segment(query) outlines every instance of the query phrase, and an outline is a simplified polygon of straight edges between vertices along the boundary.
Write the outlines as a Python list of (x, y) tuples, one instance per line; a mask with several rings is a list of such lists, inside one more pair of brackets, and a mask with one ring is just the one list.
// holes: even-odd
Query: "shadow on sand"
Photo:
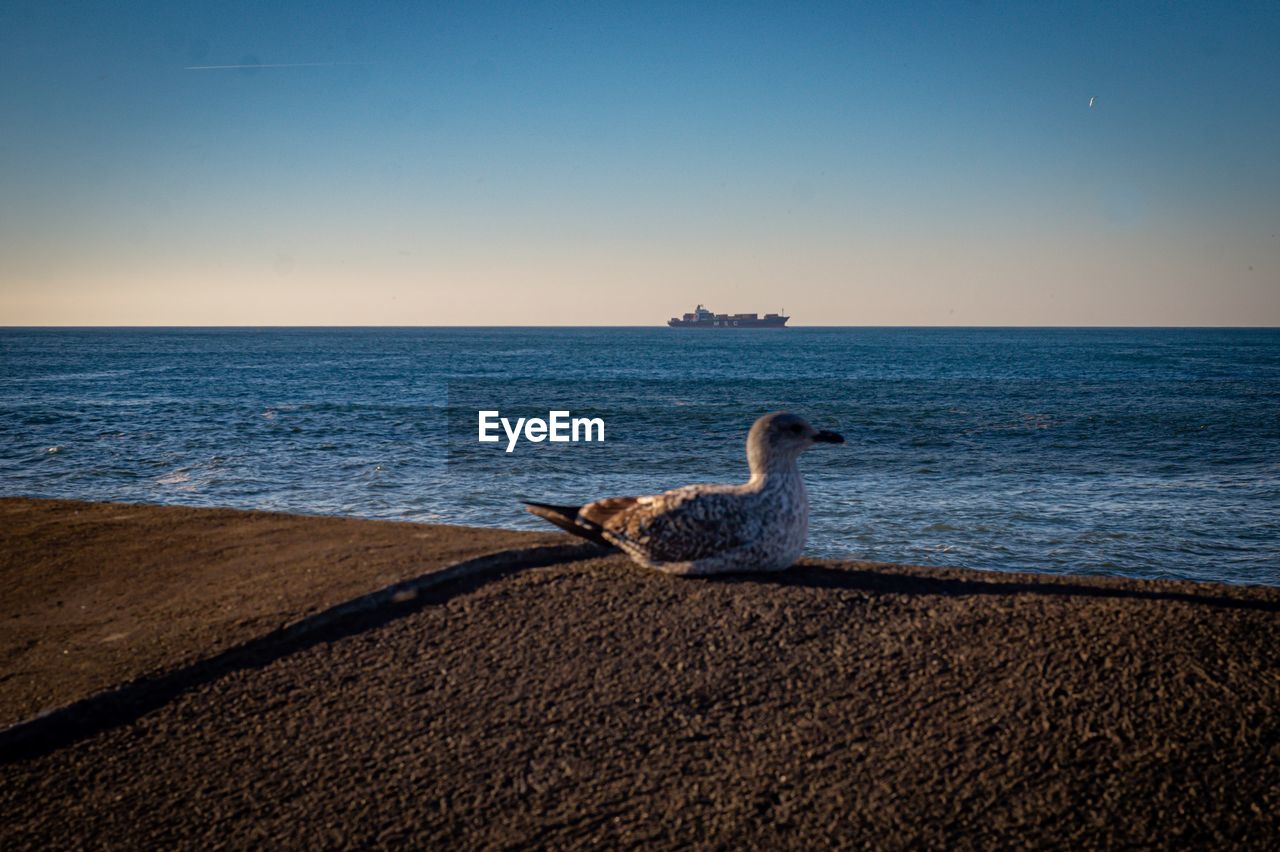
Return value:
[(802, 564), (784, 572), (764, 574), (730, 574), (707, 579), (716, 582), (856, 590), (880, 594), (959, 596), (982, 595), (1031, 595), (1163, 601), (1231, 609), (1280, 612), (1280, 598), (1267, 600), (1161, 589), (1138, 589), (1107, 585), (1102, 577), (1097, 585), (1047, 577), (1043, 581), (1020, 578), (1015, 580), (999, 579), (999, 575), (991, 574), (992, 580), (922, 576), (868, 568), (838, 568)]
[(179, 695), (236, 671), (261, 668), (299, 651), (373, 629), (433, 605), (439, 604), (518, 571), (599, 556), (608, 551), (593, 545), (557, 545), (504, 551), (471, 560), (394, 585), (341, 604), (200, 661), (167, 672), (145, 677), (104, 691), (0, 730), (0, 765), (40, 757), (94, 735), (129, 724), (176, 699)]
[[(43, 756), (91, 736), (124, 726), (167, 704), (184, 693), (236, 671), (260, 668), (296, 652), (371, 630), (523, 570), (567, 563), (615, 552), (592, 545), (560, 545), (505, 551), (465, 562), (343, 603), (296, 623), (187, 666), (124, 684), (0, 730), (0, 763), (11, 763)], [(782, 573), (725, 575), (678, 582), (742, 583), (854, 590), (877, 594), (964, 596), (969, 595), (1036, 595), (1165, 601), (1224, 608), (1280, 612), (1280, 598), (1263, 600), (1160, 589), (1136, 589), (1052, 579), (974, 580), (906, 574), (887, 569), (852, 567), (839, 568), (802, 564)]]

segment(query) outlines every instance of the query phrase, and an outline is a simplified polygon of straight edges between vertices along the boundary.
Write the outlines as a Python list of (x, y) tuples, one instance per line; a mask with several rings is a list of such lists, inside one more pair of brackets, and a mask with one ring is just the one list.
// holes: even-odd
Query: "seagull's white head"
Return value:
[(753, 424), (747, 439), (747, 452), (751, 474), (765, 473), (786, 468), (794, 463), (799, 454), (818, 443), (844, 443), (844, 438), (835, 432), (817, 430), (802, 417), (783, 411), (764, 415)]

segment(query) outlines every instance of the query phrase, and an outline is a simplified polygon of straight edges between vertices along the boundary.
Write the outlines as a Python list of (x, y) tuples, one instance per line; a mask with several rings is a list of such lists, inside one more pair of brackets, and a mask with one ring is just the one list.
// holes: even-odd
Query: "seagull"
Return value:
[(1090, 97), (1088, 106), (1090, 107), (1088, 108), (1093, 108), (1095, 103), (1095, 97)]
[(798, 455), (818, 443), (844, 444), (841, 434), (814, 429), (805, 419), (789, 412), (776, 412), (762, 416), (751, 426), (746, 444), (750, 478), (741, 485), (691, 485), (650, 496), (604, 498), (579, 506), (561, 506), (525, 501), (526, 510), (575, 535), (605, 545), (617, 546), (641, 566), (674, 575), (691, 576), (750, 571), (779, 571), (788, 568), (802, 553), (808, 529), (808, 502), (797, 464)]

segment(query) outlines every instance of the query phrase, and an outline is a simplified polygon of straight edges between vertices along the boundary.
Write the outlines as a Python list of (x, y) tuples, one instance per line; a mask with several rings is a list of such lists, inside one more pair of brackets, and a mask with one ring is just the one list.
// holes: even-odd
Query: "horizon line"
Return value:
[[(219, 324), (205, 325), (183, 324), (143, 324), (133, 325), (99, 324), (21, 325), (0, 323), (0, 330), (176, 330), (237, 329), (246, 330), (327, 329), (331, 330), (382, 329), (408, 330), (413, 329), (651, 329), (669, 328), (665, 324), (603, 325), (582, 325), (568, 324), (546, 325), (415, 324)], [(712, 330), (718, 332), (779, 332), (791, 329), (929, 329), (952, 330), (957, 329), (1080, 330), (1097, 329), (1136, 330), (1280, 330), (1280, 324), (1268, 325), (1171, 325), (1111, 324), (1107, 325), (1031, 324), (972, 324), (952, 325), (930, 324), (849, 324), (845, 325), (798, 325), (764, 329), (750, 328), (726, 328)]]

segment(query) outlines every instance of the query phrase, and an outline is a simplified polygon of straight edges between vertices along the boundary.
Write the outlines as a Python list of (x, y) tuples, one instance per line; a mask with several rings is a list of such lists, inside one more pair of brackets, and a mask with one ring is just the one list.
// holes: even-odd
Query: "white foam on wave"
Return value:
[(156, 478), (156, 483), (162, 485), (176, 485), (188, 482), (190, 478), (188, 469), (184, 468), (180, 468)]

